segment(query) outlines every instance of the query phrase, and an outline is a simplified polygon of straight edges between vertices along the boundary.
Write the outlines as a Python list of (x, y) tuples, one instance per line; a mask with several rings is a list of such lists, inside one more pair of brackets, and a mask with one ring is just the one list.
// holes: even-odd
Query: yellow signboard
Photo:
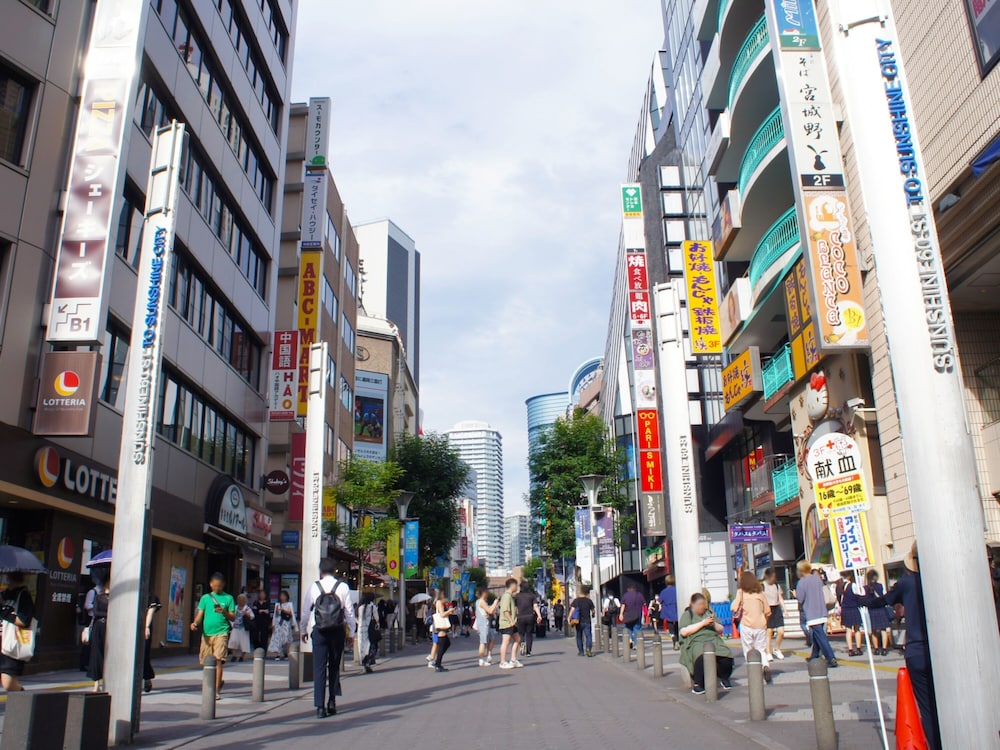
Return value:
[(684, 265), (687, 294), (687, 303), (690, 321), (690, 337), (692, 353), (696, 355), (721, 354), (723, 349), (718, 307), (718, 291), (712, 243), (705, 241), (685, 241), (683, 245)]
[(761, 368), (760, 364), (759, 351), (758, 347), (750, 347), (725, 367), (722, 373), (724, 404), (726, 412), (741, 405), (756, 393), (762, 392)]
[(320, 301), (323, 258), (323, 250), (302, 250), (300, 257), (298, 288), (298, 318), (299, 340), (298, 391), (297, 416), (306, 417), (308, 401), (308, 390), (310, 347), (319, 341), (321, 306)]
[(386, 545), (386, 572), (392, 578), (398, 580), (399, 576), (400, 562), (400, 536), (399, 532), (394, 532), (389, 535)]
[(812, 310), (805, 259), (800, 259), (784, 279), (782, 286), (784, 292), (786, 315), (792, 358), (794, 376), (796, 381), (800, 380), (815, 366), (819, 363), (823, 356), (816, 334), (816, 325), (812, 317)]

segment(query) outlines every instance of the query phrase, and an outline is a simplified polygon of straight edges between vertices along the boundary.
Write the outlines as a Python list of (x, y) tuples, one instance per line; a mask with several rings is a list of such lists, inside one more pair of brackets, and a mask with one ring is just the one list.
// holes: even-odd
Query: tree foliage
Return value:
[[(404, 471), (393, 462), (375, 462), (354, 457), (342, 463), (339, 482), (325, 491), (328, 500), (343, 505), (358, 515), (360, 524), (346, 531), (338, 521), (330, 521), (324, 524), (325, 530), (332, 538), (342, 537), (347, 549), (368, 560), (371, 551), (384, 545), (390, 534), (399, 532), (399, 523), (395, 516), (395, 499), (399, 492), (397, 485)], [(380, 515), (365, 522), (363, 518), (373, 512)]]
[(463, 495), (470, 473), (469, 466), (462, 461), (457, 450), (450, 445), (446, 436), (434, 433), (421, 436), (403, 435), (396, 441), (392, 458), (403, 472), (397, 486), (401, 489), (414, 492), (415, 496), (409, 506), (408, 517), (420, 520), (420, 566), (427, 567), (434, 566), (437, 558), (447, 556), (459, 538), (459, 516), (456, 501)]
[(480, 567), (470, 567), (466, 569), (469, 573), (470, 582), (474, 584), (476, 589), (485, 588), (488, 586), (488, 578), (484, 569)]
[(626, 468), (626, 456), (609, 435), (605, 423), (597, 416), (576, 408), (569, 417), (559, 419), (541, 436), (538, 449), (528, 461), (531, 482), (530, 507), (532, 518), (541, 524), (542, 548), (554, 557), (574, 558), (575, 554), (574, 507), (587, 504), (579, 478), (588, 474), (599, 474), (608, 477), (602, 485), (598, 503), (611, 507), (626, 516), (635, 513), (628, 500), (623, 480)]

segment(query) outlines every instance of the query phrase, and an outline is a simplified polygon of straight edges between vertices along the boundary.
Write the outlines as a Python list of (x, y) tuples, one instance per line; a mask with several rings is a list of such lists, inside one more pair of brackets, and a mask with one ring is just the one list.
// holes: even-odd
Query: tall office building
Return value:
[(504, 543), (506, 552), (505, 567), (510, 570), (518, 566), (522, 566), (535, 554), (536, 546), (531, 533), (531, 518), (524, 513), (511, 516), (507, 516), (504, 520)]
[[(283, 0), (193, 2), (182, 0), (106, 4), (120, 12), (110, 19), (104, 3), (37, 1), (5, 3), (0, 35), (0, 291), (0, 382), (7, 397), (0, 405), (2, 540), (31, 549), (55, 572), (38, 580), (42, 638), (34, 660), (39, 667), (75, 666), (79, 647), (74, 602), (89, 582), (83, 565), (91, 554), (111, 546), (116, 497), (123, 400), (133, 318), (139, 249), (154, 129), (175, 119), (185, 124), (188, 140), (184, 153), (172, 266), (163, 270), (162, 386), (150, 410), (155, 423), (149, 587), (171, 603), (153, 625), (152, 642), (186, 650), (191, 636), (182, 626), (194, 608), (193, 592), (217, 569), (226, 573), (232, 590), (258, 587), (271, 549), (270, 516), (260, 495), (267, 433), (265, 386), (267, 333), (273, 326), (284, 173), (291, 36), (297, 5)], [(53, 385), (39, 375), (41, 360), (53, 351), (90, 349), (101, 354), (92, 394), (69, 372), (56, 379), (57, 391), (79, 391), (95, 415), (90, 436), (35, 437), (33, 392)], [(47, 328), (44, 322), (58, 250), (88, 257), (76, 272), (104, 268), (86, 320), (62, 318), (58, 305)], [(109, 56), (119, 55), (98, 79), (83, 80), (83, 61), (90, 69)]]
[(503, 455), (501, 434), (487, 423), (476, 421), (465, 421), (457, 424), (445, 433), (451, 445), (458, 450), (461, 459), (476, 472), (476, 536), (478, 559), (488, 570), (502, 567), (504, 563), (504, 549), (503, 536), (504, 532)]
[(398, 328), (405, 348), (407, 362), (415, 384), (419, 389), (420, 375), (420, 321), (421, 259), (414, 240), (388, 218), (356, 225), (354, 229), (360, 248), (363, 306), (367, 314), (389, 320)]
[(565, 417), (569, 402), (569, 395), (566, 391), (533, 396), (525, 400), (526, 407), (529, 448), (529, 459), (538, 446), (541, 438), (545, 433), (559, 418)]

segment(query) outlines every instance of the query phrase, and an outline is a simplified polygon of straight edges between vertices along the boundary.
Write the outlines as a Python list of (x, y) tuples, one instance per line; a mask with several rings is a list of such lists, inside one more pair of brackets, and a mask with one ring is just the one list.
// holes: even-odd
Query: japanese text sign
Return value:
[(762, 383), (760, 359), (758, 347), (750, 347), (733, 360), (722, 372), (724, 406), (726, 411), (740, 406), (755, 394), (761, 393), (763, 389)]
[(271, 379), (269, 387), (269, 421), (289, 421), (295, 419), (298, 389), (298, 373), (299, 359), (298, 344), (299, 334), (297, 330), (274, 331), (272, 356)]
[(852, 437), (843, 433), (831, 433), (824, 436), (810, 448), (807, 457), (807, 467), (812, 480), (818, 510), (823, 518), (832, 515), (853, 513), (870, 509), (870, 502), (862, 469), (862, 456), (859, 446)]
[(841, 570), (869, 568), (872, 564), (870, 553), (871, 546), (865, 513), (852, 513), (830, 517), (829, 522), (830, 534), (836, 567)]
[(730, 544), (743, 544), (766, 543), (771, 542), (771, 527), (769, 523), (747, 523), (743, 524), (730, 524), (728, 528)]
[(637, 184), (623, 185), (621, 189), (623, 218), (642, 218), (642, 204), (641, 187)]
[(302, 251), (300, 257), (298, 295), (298, 324), (300, 357), (298, 367), (298, 416), (306, 416), (309, 393), (309, 365), (310, 347), (319, 341), (321, 308), (320, 304), (321, 282), (323, 275), (323, 251)]
[(718, 307), (718, 295), (713, 250), (711, 242), (687, 241), (683, 243), (684, 268), (687, 291), (687, 304), (690, 321), (690, 332), (691, 350), (694, 355), (717, 354), (722, 353), (722, 343)]

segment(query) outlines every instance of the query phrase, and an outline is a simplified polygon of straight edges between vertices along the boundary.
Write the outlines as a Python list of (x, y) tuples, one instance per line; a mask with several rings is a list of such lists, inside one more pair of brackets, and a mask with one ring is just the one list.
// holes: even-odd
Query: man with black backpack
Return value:
[(320, 563), (320, 579), (312, 584), (308, 590), (304, 602), (304, 611), (308, 613), (308, 621), (302, 632), (303, 642), (312, 639), (314, 674), (314, 701), (317, 719), (336, 714), (336, 696), (339, 692), (339, 675), (345, 644), (352, 645), (356, 622), (348, 584), (335, 577), (336, 564), (331, 558), (323, 558)]

